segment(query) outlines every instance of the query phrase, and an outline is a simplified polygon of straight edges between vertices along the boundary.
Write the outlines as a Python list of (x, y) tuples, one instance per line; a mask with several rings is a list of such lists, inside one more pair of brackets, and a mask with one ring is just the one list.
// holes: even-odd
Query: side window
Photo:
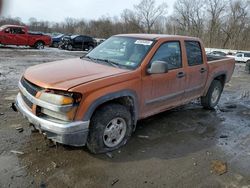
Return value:
[(185, 44), (187, 56), (188, 64), (189, 66), (193, 66), (203, 64), (202, 52), (201, 47), (199, 42), (195, 41), (185, 41)]
[(83, 37), (79, 36), (80, 37), (76, 37), (75, 40), (74, 38), (75, 42), (82, 42), (83, 41)]
[(175, 41), (172, 42), (167, 42), (161, 45), (156, 52), (151, 60), (150, 64), (155, 61), (164, 61), (168, 63), (168, 70), (175, 69), (182, 67), (181, 51), (180, 44), (179, 42)]
[(90, 37), (86, 36), (85, 35), (84, 39), (86, 42), (90, 42), (91, 41)]
[(17, 28), (17, 34), (25, 34), (24, 29), (22, 28)]
[(245, 53), (245, 57), (250, 57), (250, 53)]
[(244, 56), (242, 55), (244, 54), (238, 54), (235, 56), (240, 57)]
[(6, 28), (8, 29), (5, 29), (5, 33), (10, 33), (10, 28)]

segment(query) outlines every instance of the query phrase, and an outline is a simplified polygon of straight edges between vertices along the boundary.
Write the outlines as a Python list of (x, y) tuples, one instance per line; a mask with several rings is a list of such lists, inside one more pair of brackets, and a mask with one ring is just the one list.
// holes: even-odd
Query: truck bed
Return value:
[(211, 83), (214, 79), (216, 77), (219, 75), (224, 75), (225, 77), (225, 83), (230, 81), (230, 79), (232, 76), (234, 69), (235, 65), (235, 61), (234, 58), (228, 57), (212, 56), (208, 55), (210, 56), (207, 56), (208, 70), (208, 80), (207, 78), (205, 93), (206, 93)]

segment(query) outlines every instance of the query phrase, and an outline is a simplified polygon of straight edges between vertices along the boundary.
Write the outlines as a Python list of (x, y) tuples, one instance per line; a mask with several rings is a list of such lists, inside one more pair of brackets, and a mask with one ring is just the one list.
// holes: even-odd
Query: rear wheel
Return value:
[(125, 106), (118, 104), (109, 104), (102, 107), (95, 112), (91, 120), (89, 134), (87, 144), (88, 149), (93, 153), (103, 153), (115, 150), (126, 144), (132, 132), (132, 124), (131, 115), (129, 111)]
[(44, 49), (44, 43), (40, 41), (39, 41), (35, 43), (35, 48), (38, 49)]
[(211, 84), (207, 93), (206, 96), (201, 97), (201, 103), (204, 108), (208, 109), (212, 109), (218, 104), (223, 88), (222, 83), (218, 80), (214, 80)]
[(94, 47), (93, 46), (89, 46), (88, 49), (88, 51), (92, 51)]

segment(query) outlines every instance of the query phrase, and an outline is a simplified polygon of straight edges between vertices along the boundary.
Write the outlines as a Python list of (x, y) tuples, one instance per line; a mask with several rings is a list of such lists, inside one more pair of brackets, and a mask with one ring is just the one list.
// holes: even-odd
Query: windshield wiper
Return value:
[(80, 57), (80, 59), (85, 59), (83, 58), (89, 59), (93, 61), (97, 60), (96, 59), (89, 56), (84, 56)]
[(93, 58), (89, 56), (84, 56), (86, 57), (81, 57), (81, 59), (85, 58), (90, 59), (90, 60), (95, 62), (99, 61), (107, 63), (114, 67), (119, 68), (120, 66), (121, 65), (113, 61), (106, 59)]
[(114, 67), (119, 68), (120, 66), (121, 65), (113, 61), (106, 59), (96, 59), (96, 60), (105, 62), (113, 66)]

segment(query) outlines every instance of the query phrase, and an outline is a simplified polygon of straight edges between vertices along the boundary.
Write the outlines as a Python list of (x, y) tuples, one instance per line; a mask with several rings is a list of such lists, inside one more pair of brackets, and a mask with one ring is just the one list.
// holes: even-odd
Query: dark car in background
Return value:
[(219, 51), (213, 51), (209, 53), (207, 53), (207, 55), (220, 56), (226, 56), (227, 54), (223, 52)]
[(66, 35), (64, 34), (59, 34), (57, 35), (52, 37), (52, 45), (50, 46), (57, 48), (58, 48), (59, 44), (64, 36)]
[(78, 49), (79, 50), (85, 50), (89, 51), (93, 49), (96, 45), (96, 43), (94, 39), (92, 37), (84, 35), (73, 35), (71, 36), (67, 36), (62, 38), (61, 43), (59, 47), (63, 49), (70, 50)]

